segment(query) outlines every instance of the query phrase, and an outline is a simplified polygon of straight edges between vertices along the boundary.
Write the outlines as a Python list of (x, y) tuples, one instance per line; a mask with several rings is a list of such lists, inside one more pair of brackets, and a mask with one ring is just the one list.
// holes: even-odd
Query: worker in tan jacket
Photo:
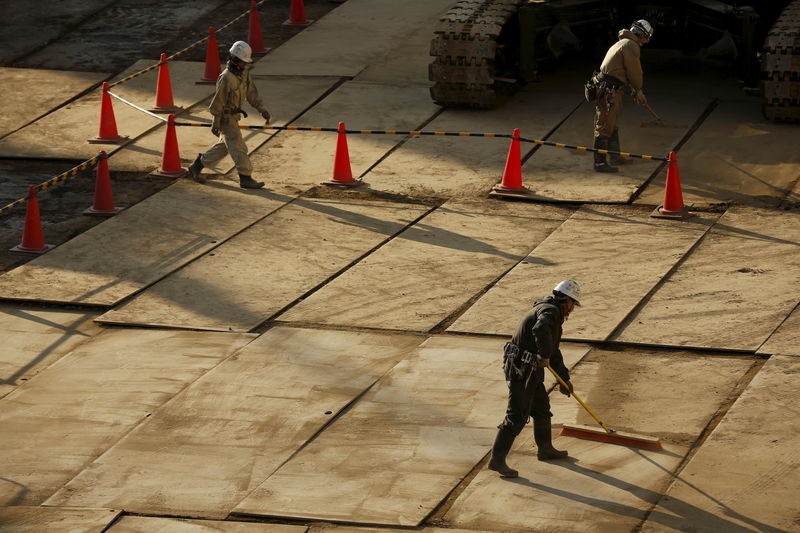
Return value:
[(252, 177), (252, 165), (238, 123), (243, 116), (247, 117), (246, 112), (242, 110), (242, 105), (247, 102), (261, 113), (262, 117), (269, 123), (270, 115), (266, 109), (257, 89), (250, 76), (249, 65), (252, 61), (252, 49), (245, 41), (237, 41), (232, 45), (228, 62), (225, 69), (217, 79), (215, 94), (208, 108), (213, 117), (212, 134), (219, 137), (217, 142), (204, 153), (198, 156), (189, 169), (194, 180), (201, 183), (206, 181), (200, 174), (206, 164), (213, 164), (229, 153), (235, 164), (240, 177), (240, 188), (262, 188), (265, 183), (256, 181)]
[[(620, 152), (618, 121), (624, 91), (627, 86), (635, 101), (641, 105), (647, 104), (643, 90), (643, 74), (640, 60), (641, 46), (648, 43), (653, 34), (653, 27), (645, 20), (636, 20), (630, 30), (621, 30), (618, 35), (619, 40), (609, 48), (601, 65), (600, 72), (596, 77), (597, 93), (594, 127), (594, 148)], [(618, 169), (607, 162), (605, 154), (594, 153), (594, 170), (598, 172), (617, 172)], [(610, 163), (617, 164), (624, 162), (624, 158), (612, 155)]]

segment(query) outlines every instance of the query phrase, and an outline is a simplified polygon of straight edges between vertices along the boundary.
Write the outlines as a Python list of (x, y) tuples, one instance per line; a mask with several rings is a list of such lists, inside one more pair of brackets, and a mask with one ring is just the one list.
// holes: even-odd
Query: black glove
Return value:
[(211, 131), (211, 132), (214, 136), (219, 137), (220, 135), (220, 131), (218, 127), (216, 126), (212, 126)]
[(261, 114), (264, 119), (265, 119), (267, 125), (268, 123), (269, 125), (270, 119), (271, 117), (269, 112), (265, 110)]
[(571, 395), (574, 390), (573, 386), (571, 382), (572, 381), (566, 381), (566, 383), (567, 387), (559, 383), (559, 391), (563, 394), (568, 397)]

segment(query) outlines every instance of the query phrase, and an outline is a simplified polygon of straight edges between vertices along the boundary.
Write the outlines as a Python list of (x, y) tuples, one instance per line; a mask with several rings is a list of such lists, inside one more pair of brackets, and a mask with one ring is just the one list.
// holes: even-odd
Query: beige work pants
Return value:
[(201, 156), (201, 160), (204, 165), (213, 164), (229, 154), (235, 163), (238, 173), (242, 175), (252, 176), (252, 165), (248, 153), (248, 149), (242, 137), (241, 130), (238, 126), (238, 121), (226, 115), (221, 121), (220, 134), (218, 142), (212, 146)]
[(618, 121), (622, 103), (623, 93), (622, 89), (612, 90), (607, 98), (598, 98), (596, 105), (594, 125), (594, 136), (608, 138), (618, 129)]

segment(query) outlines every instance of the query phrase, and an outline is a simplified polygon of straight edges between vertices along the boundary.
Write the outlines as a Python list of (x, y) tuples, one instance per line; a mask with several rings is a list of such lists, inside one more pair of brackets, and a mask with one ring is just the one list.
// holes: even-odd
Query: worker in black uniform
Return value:
[(504, 370), (509, 390), (507, 411), (503, 422), (498, 426), (499, 430), (492, 449), (492, 455), (488, 468), (498, 472), (503, 477), (517, 477), (518, 472), (507, 465), (505, 461), (515, 439), (526, 425), (529, 418), (533, 419), (534, 438), (537, 446), (537, 458), (542, 461), (567, 458), (568, 452), (554, 449), (551, 438), (551, 414), (548, 394), (544, 384), (545, 369), (549, 366), (563, 379), (567, 386), (559, 385), (560, 392), (568, 396), (573, 392), (569, 371), (565, 365), (559, 347), (562, 334), (562, 325), (576, 304), (580, 306), (580, 287), (575, 281), (565, 280), (556, 285), (551, 295), (536, 300), (532, 309), (525, 314), (510, 342), (504, 346)]

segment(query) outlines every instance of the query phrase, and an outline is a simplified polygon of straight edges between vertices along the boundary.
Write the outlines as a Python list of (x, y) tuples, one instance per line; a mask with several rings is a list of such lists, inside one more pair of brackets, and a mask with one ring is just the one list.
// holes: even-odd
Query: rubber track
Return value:
[(435, 83), (430, 90), (433, 101), (444, 106), (464, 106), (480, 108), (496, 107), (501, 98), (501, 90), (494, 77), (495, 58), (498, 50), (496, 41), (504, 26), (525, 0), (460, 0), (445, 14), (441, 17), (431, 43), (430, 54), (435, 59), (429, 66), (429, 79)]
[(784, 9), (767, 35), (764, 45), (765, 52), (761, 62), (761, 88), (764, 116), (770, 120), (800, 122), (800, 0), (794, 0)]

